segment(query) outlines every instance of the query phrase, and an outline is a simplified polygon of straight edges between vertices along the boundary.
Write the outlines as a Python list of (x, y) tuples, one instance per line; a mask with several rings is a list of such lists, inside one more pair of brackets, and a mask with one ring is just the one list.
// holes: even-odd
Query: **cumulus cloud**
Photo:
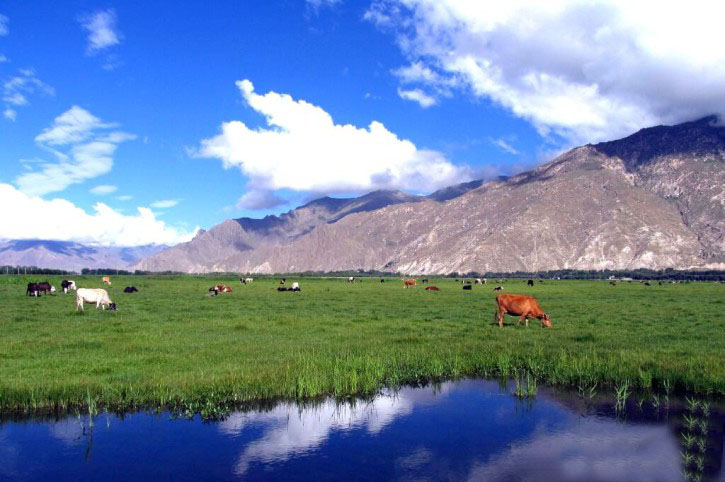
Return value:
[(454, 165), (439, 152), (417, 148), (411, 141), (399, 138), (378, 121), (372, 121), (367, 128), (336, 124), (328, 113), (320, 107), (284, 94), (272, 92), (262, 95), (255, 93), (253, 85), (248, 79), (236, 83), (246, 103), (266, 119), (267, 128), (252, 129), (240, 121), (223, 122), (220, 135), (202, 141), (196, 156), (220, 158), (225, 168), (237, 167), (250, 178), (249, 185), (254, 190), (269, 190), (285, 189), (333, 193), (363, 192), (375, 189), (407, 189), (421, 191), (429, 191), (469, 179), (469, 169)]
[(267, 190), (253, 190), (244, 194), (237, 202), (235, 206), (238, 209), (260, 210), (271, 209), (281, 206), (287, 203), (287, 201), (277, 196), (274, 192)]
[(121, 37), (116, 27), (116, 15), (114, 10), (102, 10), (93, 13), (81, 16), (79, 20), (81, 25), (88, 33), (88, 38), (87, 53), (91, 55), (120, 43)]
[(130, 195), (120, 195), (115, 198), (120, 201), (128, 201), (134, 198)]
[(110, 194), (118, 190), (117, 186), (111, 185), (99, 185), (89, 190), (90, 193), (97, 195), (105, 195)]
[(588, 142), (619, 137), (645, 126), (685, 121), (712, 113), (725, 114), (725, 50), (720, 47), (720, 24), (725, 12), (724, 4), (702, 0), (685, 3), (628, 2), (621, 0), (595, 2), (560, 0), (545, 3), (529, 0), (510, 2), (447, 0), (376, 0), (364, 16), (382, 28), (392, 30), (410, 63), (394, 72), (405, 83), (415, 83), (442, 92), (463, 88), (477, 96), (494, 102), (533, 124), (542, 135), (555, 134), (570, 142)]
[(416, 102), (423, 108), (431, 107), (437, 103), (436, 99), (418, 88), (409, 90), (398, 88), (398, 94), (401, 98), (412, 101)]
[(5, 105), (5, 109), (3, 114), (6, 119), (13, 121), (16, 119), (17, 111), (17, 107), (28, 105), (29, 103), (28, 96), (38, 93), (44, 95), (54, 95), (54, 89), (40, 80), (36, 75), (35, 71), (31, 69), (20, 69), (16, 75), (4, 81), (2, 85), (2, 99)]
[(151, 202), (150, 207), (157, 209), (164, 209), (174, 207), (179, 204), (180, 200), (161, 200), (159, 201)]
[(43, 130), (35, 139), (38, 144), (58, 158), (58, 162), (41, 162), (38, 169), (34, 169), (17, 177), (15, 182), (22, 191), (31, 195), (40, 195), (63, 190), (71, 184), (83, 182), (109, 172), (113, 164), (113, 155), (119, 144), (135, 138), (133, 135), (119, 131), (107, 131), (117, 125), (105, 123), (81, 107), (73, 106), (54, 120), (50, 127)]
[(0, 183), (0, 203), (4, 206), (22, 206), (22, 209), (0, 209), (0, 238), (9, 239), (49, 239), (79, 242), (107, 246), (131, 246), (149, 244), (175, 244), (190, 240), (197, 231), (189, 232), (168, 225), (162, 221), (157, 219), (149, 208), (139, 207), (135, 215), (123, 215), (103, 203), (96, 203), (93, 207), (93, 212), (89, 213), (69, 201), (62, 199), (48, 200), (22, 192), (11, 185)]

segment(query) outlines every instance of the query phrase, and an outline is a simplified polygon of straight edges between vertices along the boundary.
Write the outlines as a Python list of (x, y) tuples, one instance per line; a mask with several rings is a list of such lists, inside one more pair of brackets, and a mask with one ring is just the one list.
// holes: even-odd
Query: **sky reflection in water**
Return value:
[[(200, 420), (171, 420), (169, 415), (133, 414), (121, 418), (103, 414), (97, 416), (91, 429), (86, 418), (71, 417), (58, 421), (3, 422), (0, 426), (0, 479), (19, 480), (202, 480), (269, 479), (302, 480), (396, 479), (437, 480), (441, 479), (502, 481), (529, 480), (590, 481), (682, 481), (681, 447), (673, 421), (640, 415), (624, 421), (608, 415), (585, 415), (584, 403), (575, 396), (542, 390), (533, 403), (522, 403), (493, 381), (468, 380), (429, 387), (385, 393), (372, 401), (340, 404), (330, 400), (304, 408), (290, 403), (280, 404), (268, 411), (235, 412), (222, 422), (205, 423)], [(719, 462), (722, 456), (722, 414), (712, 416), (720, 425), (715, 457)], [(715, 478), (721, 477), (719, 463), (714, 474)]]

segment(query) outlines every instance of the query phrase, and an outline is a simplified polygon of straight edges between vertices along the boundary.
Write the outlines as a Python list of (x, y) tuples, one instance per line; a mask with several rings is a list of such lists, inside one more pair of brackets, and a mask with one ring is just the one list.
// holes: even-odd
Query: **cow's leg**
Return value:
[(526, 323), (526, 326), (528, 329), (529, 325), (529, 315), (527, 314), (525, 319)]
[(522, 314), (518, 319), (517, 325), (520, 326), (523, 319), (526, 317), (526, 322), (528, 327), (528, 316), (527, 318), (525, 314)]
[(498, 317), (499, 328), (503, 328), (503, 317), (506, 312), (506, 310), (502, 308), (499, 308)]

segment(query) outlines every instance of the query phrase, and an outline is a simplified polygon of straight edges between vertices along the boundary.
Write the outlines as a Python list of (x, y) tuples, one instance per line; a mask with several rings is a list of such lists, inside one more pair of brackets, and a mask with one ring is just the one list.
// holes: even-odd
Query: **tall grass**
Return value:
[[(24, 284), (38, 277), (0, 276), (0, 411), (84, 410), (93, 403), (96, 410), (159, 406), (200, 411), (264, 400), (371, 395), (384, 386), (414, 385), (462, 377), (511, 377), (518, 373), (528, 374), (538, 383), (591, 387), (616, 387), (628, 380), (628, 389), (665, 391), (665, 403), (670, 390), (725, 395), (725, 368), (721, 361), (725, 348), (724, 285), (699, 283), (645, 287), (638, 283), (610, 286), (603, 282), (548, 282), (529, 287), (517, 281), (504, 284), (507, 292), (535, 295), (554, 321), (554, 329), (515, 327), (515, 318), (508, 318), (503, 330), (490, 320), (495, 294), (487, 285), (466, 293), (453, 280), (435, 280), (441, 291), (433, 294), (420, 289), (403, 290), (398, 280), (349, 284), (342, 280), (300, 279), (302, 293), (278, 293), (276, 279), (258, 279), (246, 287), (230, 277), (115, 277), (108, 293), (120, 308), (116, 313), (88, 308), (83, 316), (76, 315), (73, 294), (33, 298), (24, 296)], [(219, 283), (231, 284), (235, 292), (207, 297), (208, 286)], [(80, 287), (99, 287), (99, 277), (73, 277)], [(140, 293), (122, 294), (123, 287), (134, 284)], [(48, 277), (57, 286), (61, 277)]]

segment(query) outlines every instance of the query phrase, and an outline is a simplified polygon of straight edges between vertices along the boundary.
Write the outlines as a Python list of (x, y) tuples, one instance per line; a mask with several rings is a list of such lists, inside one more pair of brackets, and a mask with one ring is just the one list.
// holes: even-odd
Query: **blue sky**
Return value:
[[(455, 182), (516, 172), (547, 160), (563, 149), (583, 143), (616, 138), (648, 125), (677, 122), (725, 110), (723, 52), (708, 37), (707, 21), (717, 14), (707, 2), (692, 4), (690, 10), (664, 9), (653, 22), (648, 9), (631, 9), (618, 2), (555, 2), (545, 10), (532, 3), (512, 11), (488, 2), (428, 1), (263, 1), (169, 2), (137, 1), (112, 2), (64, 1), (33, 3), (9, 0), (0, 4), (0, 81), (3, 87), (0, 123), (0, 202), (30, 205), (39, 215), (0, 219), (0, 238), (49, 237), (105, 244), (173, 243), (189, 237), (197, 225), (206, 229), (228, 218), (283, 212), (319, 195), (357, 195), (380, 187), (424, 193)], [(684, 22), (692, 27), (671, 29)]]

